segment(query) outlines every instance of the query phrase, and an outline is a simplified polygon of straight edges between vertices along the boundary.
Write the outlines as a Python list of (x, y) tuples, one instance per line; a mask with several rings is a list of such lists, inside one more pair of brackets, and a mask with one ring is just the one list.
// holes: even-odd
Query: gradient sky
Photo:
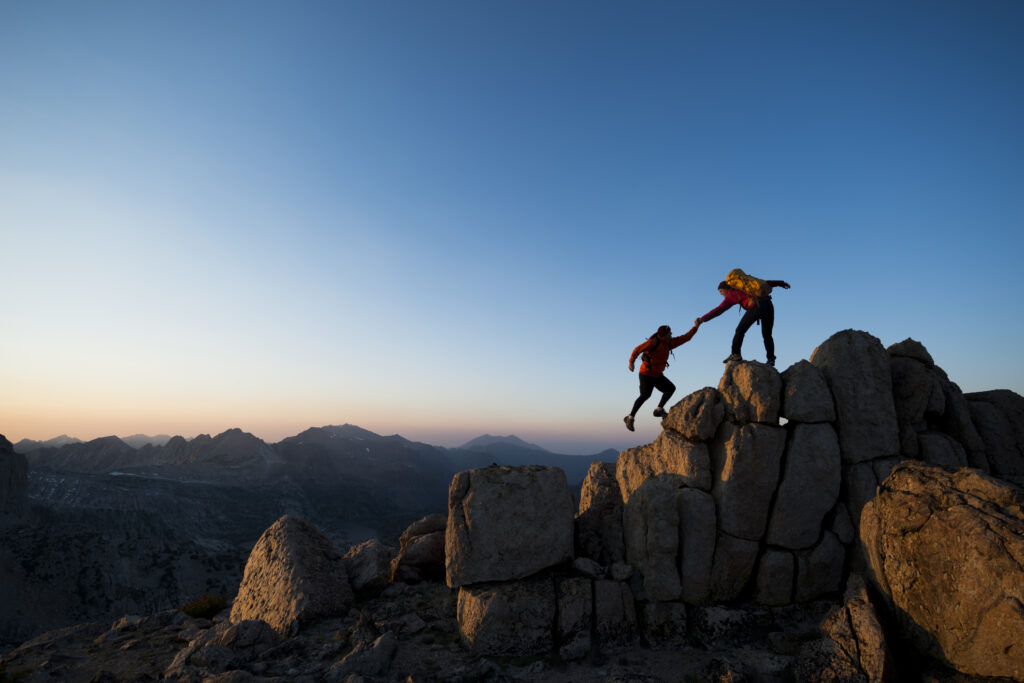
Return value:
[[(963, 391), (1007, 388), (1024, 394), (1024, 4), (1018, 0), (622, 2), (273, 1), (74, 2), (0, 1), (0, 312), (0, 431), (11, 440), (136, 434), (215, 434), (235, 426), (273, 442), (312, 426), (347, 423), (440, 445), (457, 445), (482, 433), (513, 434), (557, 452), (588, 453), (650, 442), (660, 429), (647, 403), (632, 435), (621, 424), (637, 393), (637, 375), (627, 371), (628, 353), (664, 322), (679, 334), (720, 301), (715, 285), (734, 267), (793, 286), (774, 295), (779, 369), (805, 358), (832, 333), (849, 328), (869, 331), (886, 346), (909, 337), (920, 340)], [(719, 380), (739, 313), (734, 309), (701, 328), (692, 342), (676, 350), (667, 373), (679, 388), (673, 402)], [(764, 360), (757, 326), (744, 343), (745, 357)]]

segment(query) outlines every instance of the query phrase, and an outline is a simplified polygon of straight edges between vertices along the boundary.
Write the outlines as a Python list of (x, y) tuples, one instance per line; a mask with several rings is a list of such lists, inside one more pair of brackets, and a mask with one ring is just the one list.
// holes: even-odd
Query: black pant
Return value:
[(754, 322), (760, 320), (764, 344), (768, 359), (774, 359), (774, 343), (772, 335), (774, 320), (774, 307), (770, 298), (761, 299), (754, 307), (746, 310), (736, 329), (732, 343), (732, 353), (739, 356), (745, 334)]
[(655, 388), (662, 392), (662, 396), (658, 406), (663, 408), (674, 392), (676, 387), (668, 378), (663, 375), (657, 377), (641, 373), (639, 376), (640, 386), (640, 396), (636, 399), (630, 416), (635, 416), (642, 405), (652, 394)]

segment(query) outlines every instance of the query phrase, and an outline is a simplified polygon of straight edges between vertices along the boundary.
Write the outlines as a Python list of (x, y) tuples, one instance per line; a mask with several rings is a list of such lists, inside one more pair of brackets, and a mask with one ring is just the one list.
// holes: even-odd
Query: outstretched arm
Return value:
[(790, 286), (787, 282), (779, 280), (768, 280), (767, 283), (772, 287), (781, 287), (789, 290)]
[(690, 330), (686, 333), (672, 339), (671, 344), (671, 348), (675, 348), (691, 340), (700, 325), (700, 319), (698, 319)]
[(700, 322), (706, 322), (722, 314), (726, 310), (736, 303), (726, 298), (719, 306), (699, 318)]

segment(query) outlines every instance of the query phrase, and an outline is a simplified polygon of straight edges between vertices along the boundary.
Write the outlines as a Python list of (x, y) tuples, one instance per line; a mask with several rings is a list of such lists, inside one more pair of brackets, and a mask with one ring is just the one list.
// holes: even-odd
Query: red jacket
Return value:
[(669, 354), (671, 350), (691, 340), (698, 328), (694, 326), (691, 330), (680, 336), (667, 339), (649, 339), (635, 348), (630, 357), (629, 364), (631, 369), (637, 357), (648, 351), (647, 357), (641, 365), (640, 373), (653, 376), (658, 376), (662, 375), (668, 363)]
[[(718, 316), (733, 306), (738, 303), (745, 309), (751, 309), (757, 302), (758, 299), (738, 289), (730, 289), (726, 293), (722, 303), (717, 307), (710, 311), (700, 318), (701, 322), (706, 322)], [(770, 280), (766, 281), (770, 288), (783, 285), (785, 281)]]

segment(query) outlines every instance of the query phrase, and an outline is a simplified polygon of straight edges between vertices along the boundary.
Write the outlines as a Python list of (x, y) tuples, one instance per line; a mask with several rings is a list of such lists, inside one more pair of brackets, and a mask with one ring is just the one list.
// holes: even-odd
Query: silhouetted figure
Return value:
[(766, 280), (768, 294), (761, 296), (755, 296), (734, 287), (723, 281), (718, 284), (718, 291), (724, 298), (722, 303), (697, 320), (701, 322), (706, 322), (718, 316), (737, 303), (746, 310), (736, 329), (732, 342), (731, 353), (723, 362), (742, 361), (741, 348), (745, 334), (751, 325), (758, 321), (761, 325), (762, 335), (767, 356), (767, 365), (775, 366), (774, 340), (772, 336), (774, 321), (774, 307), (769, 293), (775, 287), (790, 288), (790, 284), (780, 280)]
[(639, 376), (640, 394), (633, 406), (631, 413), (624, 418), (627, 429), (633, 432), (635, 416), (642, 405), (652, 394), (655, 388), (662, 392), (659, 404), (653, 412), (653, 416), (662, 418), (667, 414), (664, 407), (675, 390), (675, 386), (663, 373), (668, 364), (669, 353), (675, 348), (689, 341), (695, 334), (700, 324), (698, 319), (691, 330), (678, 337), (671, 337), (671, 328), (667, 325), (660, 326), (655, 334), (634, 349), (629, 360), (629, 370), (634, 372), (634, 364), (637, 357), (643, 355)]

